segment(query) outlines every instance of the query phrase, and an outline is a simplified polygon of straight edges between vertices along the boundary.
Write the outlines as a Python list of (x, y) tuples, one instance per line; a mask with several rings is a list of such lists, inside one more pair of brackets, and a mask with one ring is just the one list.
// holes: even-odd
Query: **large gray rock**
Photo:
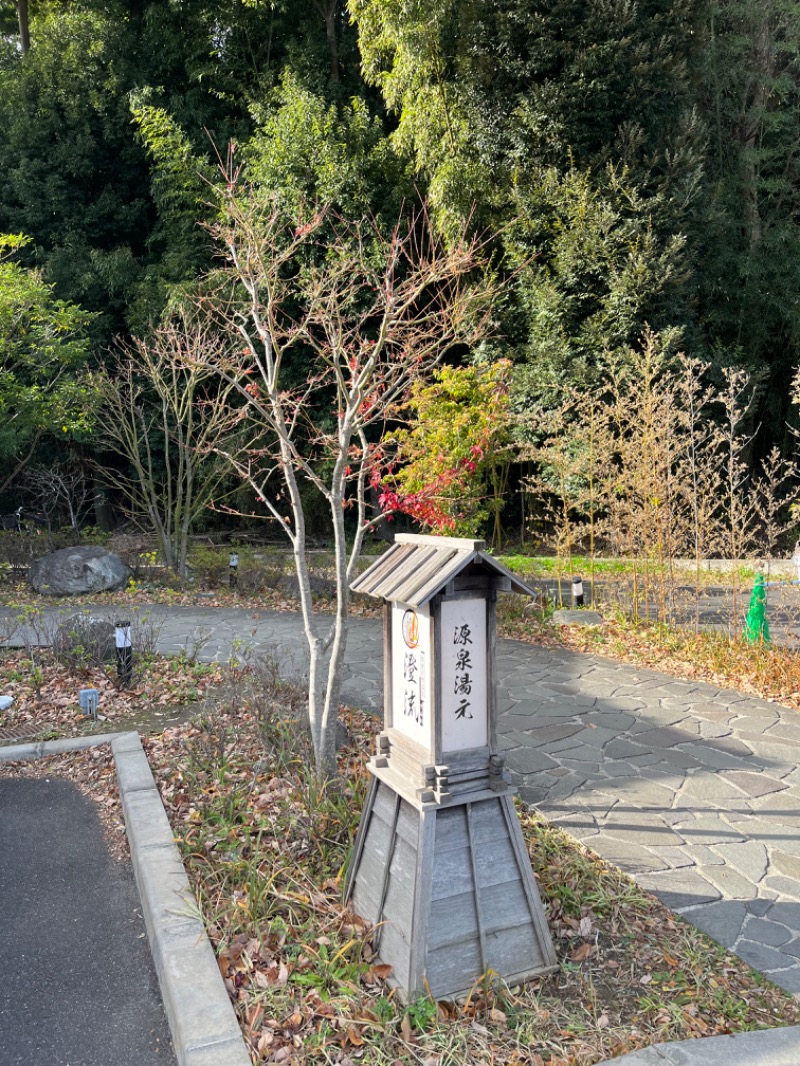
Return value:
[(31, 564), (29, 580), (35, 591), (49, 595), (76, 595), (116, 590), (125, 587), (132, 576), (132, 572), (119, 556), (101, 547), (93, 546), (79, 546), (59, 550), (36, 560)]

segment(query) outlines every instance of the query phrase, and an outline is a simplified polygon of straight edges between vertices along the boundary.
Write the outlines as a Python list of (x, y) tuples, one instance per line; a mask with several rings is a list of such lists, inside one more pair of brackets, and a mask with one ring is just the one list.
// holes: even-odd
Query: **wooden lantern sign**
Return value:
[(513, 984), (555, 969), (555, 954), (513, 802), (513, 791), (497, 745), (495, 693), (496, 599), (499, 590), (532, 594), (527, 586), (483, 551), (484, 542), (452, 538), (398, 534), (393, 547), (354, 582), (353, 590), (384, 599), (384, 727), (375, 757), (367, 764), (372, 777), (348, 876), (347, 895), (355, 911), (376, 927), (376, 946), (382, 962), (392, 965), (391, 981), (405, 1000), (428, 993), (439, 999), (467, 994), (475, 982), (490, 971)]

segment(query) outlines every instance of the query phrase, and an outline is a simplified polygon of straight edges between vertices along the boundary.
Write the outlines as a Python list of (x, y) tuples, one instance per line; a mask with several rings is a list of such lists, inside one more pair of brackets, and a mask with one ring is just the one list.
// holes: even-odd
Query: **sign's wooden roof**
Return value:
[(533, 590), (483, 550), (485, 542), (464, 539), (408, 534), (396, 534), (394, 545), (351, 584), (352, 591), (421, 608), (467, 568), (483, 570), (486, 574), (507, 578), (512, 591), (533, 596)]

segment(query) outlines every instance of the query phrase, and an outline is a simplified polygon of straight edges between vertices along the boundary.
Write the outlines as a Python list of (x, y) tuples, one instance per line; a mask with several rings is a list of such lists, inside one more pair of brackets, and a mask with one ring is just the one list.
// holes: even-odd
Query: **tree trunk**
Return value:
[(17, 11), (19, 27), (21, 52), (26, 55), (30, 49), (30, 34), (28, 4), (28, 0), (17, 0)]
[(757, 163), (757, 154), (769, 99), (769, 83), (773, 75), (773, 44), (769, 12), (763, 14), (754, 43), (755, 63), (754, 77), (756, 82), (749, 109), (743, 117), (740, 137), (743, 153), (745, 208), (749, 231), (749, 247), (751, 255), (758, 251), (762, 240), (762, 222), (759, 199), (759, 173)]
[(338, 43), (336, 31), (336, 21), (339, 9), (339, 0), (316, 0), (315, 7), (325, 22), (326, 36), (329, 58), (329, 74), (332, 84), (339, 85), (339, 70)]

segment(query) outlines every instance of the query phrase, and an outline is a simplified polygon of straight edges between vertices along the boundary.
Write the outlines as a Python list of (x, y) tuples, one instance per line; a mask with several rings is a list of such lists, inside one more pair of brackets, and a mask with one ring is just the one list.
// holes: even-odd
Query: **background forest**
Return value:
[[(102, 498), (159, 524), (130, 486), (168, 477), (179, 412), (152, 383), (177, 349), (176, 315), (198, 345), (204, 328), (185, 316), (218, 289), (220, 192), (245, 179), (251, 217), (268, 201), (300, 219), (323, 204), (328, 216), (314, 231), (334, 249), (342, 231), (331, 220), (369, 220), (381, 233), (418, 225), (421, 202), (444, 249), (477, 238), (482, 253), (470, 267), (494, 294), (481, 340), (449, 348), (444, 369), (417, 381), (389, 432), (397, 459), (377, 490), (421, 523), (474, 533), (523, 528), (528, 512), (556, 540), (600, 537), (620, 553), (742, 554), (750, 527), (741, 500), (760, 501), (761, 547), (777, 547), (795, 492), (792, 384), (800, 354), (800, 11), (791, 0), (230, 0), (1, 0), (0, 5), (0, 235), (0, 374), (0, 510), (50, 503), (60, 522), (108, 524)], [(229, 474), (207, 465), (223, 451), (216, 436), (204, 442), (203, 490), (180, 504), (186, 530), (209, 520), (207, 505)], [(124, 445), (115, 414), (169, 410), (169, 425), (145, 419), (139, 443)], [(228, 507), (249, 512), (260, 485), (241, 467), (228, 488)], [(301, 349), (287, 370), (293, 387), (306, 373)], [(645, 519), (625, 524), (638, 492)], [(328, 521), (307, 497), (309, 526)], [(321, 385), (315, 402), (324, 410), (332, 395)], [(704, 515), (700, 501), (711, 498), (722, 510)], [(209, 404), (208, 384), (191, 382)]]

